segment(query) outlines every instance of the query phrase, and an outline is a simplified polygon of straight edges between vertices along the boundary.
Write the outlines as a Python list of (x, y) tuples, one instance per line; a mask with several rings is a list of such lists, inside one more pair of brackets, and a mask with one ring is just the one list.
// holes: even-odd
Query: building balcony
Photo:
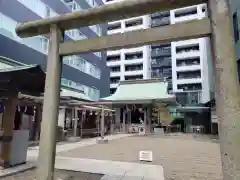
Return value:
[(153, 63), (151, 64), (151, 68), (154, 68), (152, 69), (157, 68), (170, 67), (171, 67), (171, 63), (172, 65), (171, 61), (167, 61), (165, 62), (159, 62)]
[[(187, 87), (192, 85), (193, 84), (200, 84), (202, 83), (202, 79), (200, 78), (193, 78), (189, 79), (177, 79), (176, 81), (176, 78), (174, 84), (176, 84), (182, 86), (186, 85)], [(188, 88), (178, 88), (179, 91), (186, 90), (187, 92)], [(189, 88), (189, 90), (200, 90), (197, 88)]]
[(117, 88), (119, 84), (120, 83), (115, 82), (111, 82), (110, 87), (111, 88)]
[(172, 73), (170, 69), (169, 71), (165, 72), (152, 71), (151, 74), (151, 78), (168, 78), (172, 76)]
[(109, 61), (106, 63), (108, 67), (114, 66), (118, 66), (122, 63), (121, 62), (120, 60), (115, 60), (117, 61)]
[(120, 77), (121, 76), (121, 72), (120, 71), (118, 72), (110, 72), (110, 77)]
[(198, 65), (193, 65), (179, 66), (176, 67), (176, 71), (178, 72), (182, 71), (181, 72), (187, 71), (200, 70), (201, 70), (201, 65), (200, 64)]
[(176, 53), (175, 56), (177, 59), (185, 59), (193, 57), (198, 57), (196, 56), (200, 57), (202, 55), (201, 51), (181, 51), (183, 52)]
[(129, 76), (142, 75), (143, 74), (143, 70), (135, 70), (131, 71), (125, 71), (124, 74), (125, 76)]
[(201, 103), (202, 99), (202, 91), (194, 91), (190, 92), (177, 92), (175, 93), (177, 102), (181, 104), (182, 105), (196, 105)]
[(168, 17), (161, 17), (163, 18), (156, 19), (152, 19), (151, 27), (156, 27), (170, 25), (170, 18)]
[(151, 56), (152, 58), (164, 56), (171, 56), (171, 48), (170, 47), (168, 48), (156, 48), (152, 49), (151, 54)]
[(139, 64), (143, 64), (143, 60), (145, 59), (142, 58), (140, 59), (128, 60), (124, 60), (123, 63), (125, 65), (130, 65)]
[(153, 68), (158, 67), (167, 67), (172, 66), (171, 58), (169, 57), (166, 57), (162, 58), (152, 59), (151, 63), (151, 67)]
[(154, 18), (152, 19), (156, 18), (169, 17), (170, 17), (170, 11), (166, 11), (164, 12), (157, 12), (153, 14), (151, 14), (151, 18)]

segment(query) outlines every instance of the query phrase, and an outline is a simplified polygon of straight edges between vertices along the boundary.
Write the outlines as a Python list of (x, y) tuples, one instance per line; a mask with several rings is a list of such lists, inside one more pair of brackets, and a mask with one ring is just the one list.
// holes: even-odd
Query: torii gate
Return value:
[[(60, 86), (60, 80), (62, 65), (62, 56), (83, 53), (132, 47), (152, 43), (162, 43), (200, 37), (211, 36), (214, 58), (216, 82), (216, 93), (217, 113), (220, 125), (220, 134), (222, 162), (224, 180), (235, 180), (240, 179), (240, 155), (239, 151), (240, 137), (240, 122), (240, 107), (239, 103), (240, 95), (238, 80), (237, 76), (236, 59), (233, 40), (232, 28), (232, 24), (229, 7), (229, 0), (128, 0), (121, 2), (73, 13), (37, 21), (25, 23), (17, 27), (16, 32), (21, 37), (28, 37), (46, 34), (50, 34), (50, 41), (48, 55), (46, 81), (44, 99), (42, 128), (40, 144), (38, 175), (38, 180), (53, 180), (56, 142), (55, 141), (58, 113)], [(201, 3), (208, 3), (209, 10), (210, 14), (209, 18), (176, 24), (163, 27), (159, 27), (143, 30), (94, 38), (85, 40), (69, 42), (63, 43), (64, 31), (66, 30), (128, 18), (139, 16), (152, 13), (159, 11), (165, 11), (182, 7), (200, 4)]]

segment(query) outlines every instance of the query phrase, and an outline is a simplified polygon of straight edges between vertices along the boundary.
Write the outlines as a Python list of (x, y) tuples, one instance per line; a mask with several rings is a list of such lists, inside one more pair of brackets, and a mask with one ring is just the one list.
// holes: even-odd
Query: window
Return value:
[(92, 7), (95, 7), (100, 6), (94, 1), (96, 0), (87, 0), (88, 4)]
[(140, 25), (143, 23), (143, 19), (142, 18), (140, 19), (130, 20), (125, 22), (125, 24), (126, 28)]
[(94, 52), (95, 55), (101, 58), (101, 52)]
[(46, 11), (45, 14), (46, 12), (45, 17), (50, 17), (51, 13), (51, 9), (47, 6), (46, 7)]
[(184, 9), (178, 10), (175, 12), (175, 16), (176, 18), (181, 17), (193, 15), (197, 14), (197, 7), (193, 7), (193, 8)]
[(119, 21), (118, 23), (110, 24), (108, 24), (108, 28), (106, 29), (111, 30), (116, 30), (121, 28), (121, 24)]
[(42, 37), (41, 40), (41, 47), (46, 53), (48, 50), (48, 44), (49, 42), (47, 38), (46, 37)]
[(93, 25), (88, 27), (98, 35), (101, 36), (102, 34), (102, 27), (101, 29), (100, 25)]
[(234, 37), (236, 43), (239, 39), (239, 33), (238, 20), (237, 13), (236, 11), (233, 15), (233, 23)]

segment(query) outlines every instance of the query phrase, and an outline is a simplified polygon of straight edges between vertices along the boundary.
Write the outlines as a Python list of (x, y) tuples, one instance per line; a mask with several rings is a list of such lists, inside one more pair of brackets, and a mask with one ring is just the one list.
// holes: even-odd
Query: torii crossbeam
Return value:
[[(220, 129), (221, 150), (222, 158), (224, 180), (235, 180), (240, 179), (240, 165), (239, 140), (240, 134), (238, 129), (240, 129), (240, 107), (239, 103), (240, 95), (238, 80), (237, 76), (236, 59), (233, 40), (232, 28), (232, 24), (229, 7), (229, 0), (127, 0), (119, 3), (114, 3), (110, 5), (105, 5), (100, 7), (33, 22), (24, 23), (16, 28), (17, 34), (21, 37), (28, 37), (46, 34), (50, 34), (50, 41), (48, 54), (46, 84), (45, 88), (43, 112), (38, 170), (38, 180), (53, 180), (56, 142), (55, 141), (60, 89), (60, 80), (62, 64), (62, 56), (80, 53), (91, 52), (124, 47), (130, 47), (152, 43), (161, 43), (173, 40), (177, 40), (210, 36), (212, 37), (212, 47), (215, 67), (216, 85), (216, 92), (217, 114), (219, 119)], [(133, 32), (129, 32), (119, 35), (118, 34), (91, 39), (71, 42), (67, 43), (63, 42), (63, 35), (65, 30), (113, 21), (153, 13), (159, 11), (164, 11), (207, 2), (210, 14), (209, 18), (178, 24)]]

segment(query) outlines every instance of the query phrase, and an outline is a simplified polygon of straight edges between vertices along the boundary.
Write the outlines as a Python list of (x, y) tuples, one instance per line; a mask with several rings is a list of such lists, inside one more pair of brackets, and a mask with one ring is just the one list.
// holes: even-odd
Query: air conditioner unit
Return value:
[(138, 127), (138, 135), (145, 135), (146, 134), (146, 130), (145, 127)]

